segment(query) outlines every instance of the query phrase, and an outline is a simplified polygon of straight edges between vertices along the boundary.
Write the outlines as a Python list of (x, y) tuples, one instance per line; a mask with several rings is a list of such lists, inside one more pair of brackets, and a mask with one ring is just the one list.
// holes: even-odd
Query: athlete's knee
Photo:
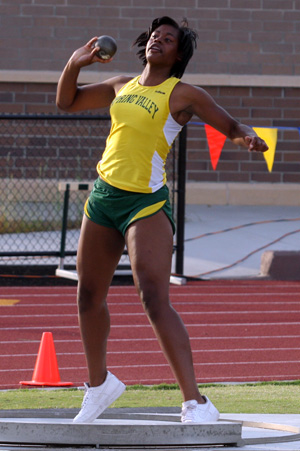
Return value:
[(77, 300), (78, 310), (79, 314), (83, 314), (88, 312), (97, 310), (100, 311), (106, 304), (106, 298), (101, 296), (101, 293), (97, 292), (99, 291), (91, 285), (79, 281), (78, 285), (77, 294)]
[(77, 300), (78, 310), (79, 314), (82, 314), (88, 311), (92, 308), (93, 304), (92, 300), (93, 298), (93, 293), (87, 288), (86, 288), (84, 284), (80, 283), (78, 284), (77, 295)]
[(155, 322), (162, 318), (171, 307), (169, 301), (168, 294), (162, 294), (160, 289), (156, 287), (152, 284), (148, 285), (150, 286), (145, 286), (140, 292), (140, 298), (142, 302), (145, 311), (151, 322)]

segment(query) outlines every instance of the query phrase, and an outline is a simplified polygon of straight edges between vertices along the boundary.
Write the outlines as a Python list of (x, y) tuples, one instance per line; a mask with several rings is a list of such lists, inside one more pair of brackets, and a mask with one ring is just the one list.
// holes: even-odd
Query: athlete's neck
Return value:
[(162, 67), (158, 68), (149, 67), (147, 64), (141, 75), (139, 80), (139, 84), (145, 86), (156, 86), (162, 83), (170, 77), (169, 69), (165, 70), (161, 68)]

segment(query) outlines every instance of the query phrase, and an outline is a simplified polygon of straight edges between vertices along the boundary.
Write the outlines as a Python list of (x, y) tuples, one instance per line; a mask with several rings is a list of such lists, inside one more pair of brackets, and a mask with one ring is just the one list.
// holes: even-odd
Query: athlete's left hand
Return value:
[(246, 136), (245, 138), (245, 142), (248, 147), (248, 151), (250, 152), (255, 151), (260, 152), (264, 152), (268, 150), (269, 149), (267, 145), (264, 140), (257, 136)]

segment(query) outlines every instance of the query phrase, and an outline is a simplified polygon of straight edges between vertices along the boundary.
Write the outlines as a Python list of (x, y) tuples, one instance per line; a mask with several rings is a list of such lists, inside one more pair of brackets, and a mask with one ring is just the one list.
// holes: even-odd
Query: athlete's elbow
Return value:
[(57, 98), (56, 101), (56, 105), (59, 110), (66, 112), (72, 112), (72, 104), (69, 104), (63, 101), (62, 100)]

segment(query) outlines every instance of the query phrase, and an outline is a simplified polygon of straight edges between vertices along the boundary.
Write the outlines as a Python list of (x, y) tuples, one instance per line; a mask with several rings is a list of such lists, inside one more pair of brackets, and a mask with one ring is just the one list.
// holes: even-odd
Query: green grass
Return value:
[[(200, 391), (208, 396), (222, 413), (258, 413), (265, 414), (300, 413), (300, 381), (293, 382), (281, 382), (229, 385), (216, 384), (206, 385), (200, 385)], [(73, 388), (52, 390), (29, 389), (20, 388), (18, 390), (0, 391), (0, 409), (23, 409), (80, 408), (84, 391)], [(182, 401), (180, 391), (176, 385), (161, 385), (152, 387), (140, 386), (129, 386), (125, 392), (111, 407), (167, 407), (180, 406)]]

